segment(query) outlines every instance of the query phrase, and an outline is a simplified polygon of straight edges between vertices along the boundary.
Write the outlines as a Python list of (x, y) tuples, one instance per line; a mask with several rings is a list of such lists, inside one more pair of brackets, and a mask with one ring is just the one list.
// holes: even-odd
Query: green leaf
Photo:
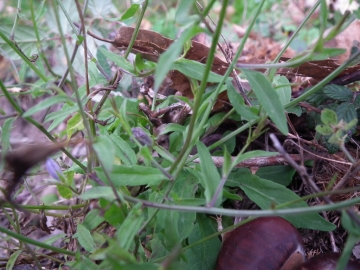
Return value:
[(99, 268), (99, 266), (92, 261), (87, 257), (85, 256), (81, 256), (80, 264), (76, 268), (76, 269), (83, 270), (98, 270)]
[(151, 254), (150, 261), (152, 261), (155, 259), (157, 259), (165, 256), (169, 254), (169, 251), (164, 247), (163, 243), (165, 242), (165, 238), (163, 234), (161, 233), (155, 233), (150, 241), (151, 248), (152, 252)]
[[(153, 263), (137, 263), (135, 264), (125, 264), (127, 265), (122, 264), (117, 267), (111, 269), (131, 270), (158, 270), (162, 268), (162, 267), (157, 264)], [(120, 267), (122, 268), (119, 268)]]
[(61, 109), (61, 110), (50, 113), (45, 117), (45, 119), (44, 123), (48, 122), (52, 120), (56, 120), (60, 119), (62, 124), (64, 119), (65, 119), (71, 114), (77, 111), (78, 109), (78, 108), (77, 104), (74, 104), (74, 106), (69, 106), (68, 104), (64, 104), (64, 105)]
[[(49, 121), (54, 120), (53, 122), (47, 130), (49, 131), (49, 132), (55, 128), (60, 124), (71, 114), (79, 110), (77, 103), (73, 103), (71, 104), (64, 104), (64, 105), (61, 110), (59, 110), (49, 114), (45, 117), (45, 123)], [(86, 106), (85, 105), (88, 100), (85, 98), (86, 94), (86, 84), (83, 84), (82, 86), (78, 88), (78, 91), (82, 99), (82, 106)], [(89, 84), (90, 88), (96, 85), (96, 81), (94, 79), (90, 79)], [(75, 98), (75, 92), (72, 96), (72, 98)]]
[(352, 101), (353, 97), (353, 93), (349, 88), (342, 86), (331, 84), (330, 85), (326, 85), (323, 90), (326, 95), (330, 98), (341, 101), (345, 102), (347, 101), (348, 102)]
[(357, 119), (357, 113), (355, 108), (353, 104), (348, 102), (344, 102), (339, 105), (336, 110), (337, 118), (339, 121), (342, 120), (348, 123), (355, 119)]
[(240, 195), (234, 194), (229, 192), (224, 189), (223, 192), (223, 196), (228, 199), (233, 200), (235, 200), (242, 201), (242, 197), (238, 196)]
[(358, 121), (358, 119), (356, 118), (352, 120), (345, 125), (344, 130), (347, 131), (356, 126), (356, 125)]
[(21, 250), (18, 250), (12, 253), (8, 260), (6, 264), (6, 270), (12, 270), (14, 267), (17, 260), (19, 256), (24, 250), (20, 249)]
[(175, 248), (177, 244), (179, 244), (182, 239), (180, 239), (178, 223), (179, 218), (179, 214), (177, 211), (165, 210), (161, 210), (157, 215), (157, 221), (160, 227), (164, 229), (164, 233), (163, 231), (165, 237), (164, 246), (170, 251)]
[(301, 116), (302, 112), (302, 110), (300, 106), (293, 106), (288, 108), (285, 110), (289, 113), (291, 113), (297, 115), (299, 117)]
[(349, 216), (347, 212), (343, 210), (342, 212), (341, 219), (341, 226), (350, 233), (360, 238), (360, 226)]
[(97, 138), (94, 144), (92, 145), (94, 150), (96, 153), (98, 158), (101, 162), (105, 169), (109, 172), (112, 170), (112, 167), (114, 163), (115, 154), (115, 150), (114, 145), (112, 141), (108, 135), (101, 135), (101, 136)]
[[(132, 254), (127, 250), (120, 248), (118, 243), (112, 239), (107, 243), (107, 247), (98, 249), (89, 256), (90, 259), (95, 260), (103, 260), (101, 264), (101, 269), (123, 269), (124, 263), (136, 263), (136, 260), (134, 255)], [(123, 265), (118, 265), (113, 263), (114, 258), (120, 258), (122, 259), (118, 262)]]
[(137, 159), (136, 155), (134, 151), (127, 142), (126, 142), (119, 136), (114, 135), (116, 134), (112, 134), (109, 136), (113, 143), (117, 146), (115, 150), (115, 155), (117, 155), (125, 165), (129, 166), (134, 165), (136, 165), (137, 161)]
[[(38, 49), (36, 45), (37, 41), (36, 34), (33, 27), (25, 25), (19, 24), (16, 27), (16, 34), (15, 39), (16, 43), (21, 50), (29, 57), (34, 54), (39, 54)], [(13, 61), (16, 61), (21, 59), (19, 55), (0, 37), (0, 48), (3, 50), (1, 54), (6, 56)], [(5, 17), (0, 26), (0, 30), (5, 36), (9, 37), (12, 32), (12, 25), (5, 25)], [(46, 47), (48, 43), (47, 40), (47, 33), (42, 30), (43, 29), (38, 28), (38, 32), (40, 40), (42, 40), (42, 44)]]
[(178, 5), (176, 11), (175, 17), (175, 21), (180, 24), (188, 24), (192, 22), (197, 20), (199, 16), (197, 15), (193, 15), (192, 10), (195, 0), (182, 0)]
[(250, 107), (246, 105), (245, 104), (243, 97), (237, 91), (233, 85), (231, 79), (228, 79), (226, 82), (228, 98), (236, 111), (241, 117), (241, 118), (246, 120), (249, 121), (258, 119), (258, 109), (254, 107)]
[(260, 103), (268, 114), (271, 119), (277, 127), (284, 135), (288, 135), (288, 128), (284, 109), (282, 105), (278, 95), (265, 75), (259, 72), (254, 71), (245, 69), (240, 69), (245, 75), (248, 80), (250, 85), (255, 93)]
[[(220, 182), (220, 176), (218, 171), (212, 159), (208, 149), (207, 148), (200, 140), (196, 145), (199, 154), (201, 171), (202, 179), (203, 179), (202, 184), (204, 185), (205, 191), (205, 196), (207, 203), (211, 203), (210, 202), (213, 197)], [(222, 200), (222, 193), (220, 193), (220, 194), (216, 201), (215, 206), (219, 206), (221, 204)]]
[[(109, 173), (111, 179), (115, 186), (124, 186), (153, 185), (157, 184), (163, 180), (169, 180), (161, 172), (159, 169), (155, 168), (136, 165), (130, 166), (114, 165), (112, 172)], [(108, 182), (103, 171), (101, 168), (97, 167), (98, 168), (94, 168), (99, 178), (106, 183)]]
[(138, 72), (140, 72), (148, 68), (148, 67), (145, 63), (141, 55), (141, 54), (137, 53), (139, 54), (136, 54), (135, 61), (135, 68), (136, 68)]
[(3, 171), (5, 164), (5, 157), (10, 147), (10, 134), (13, 124), (13, 123), (16, 118), (12, 117), (13, 118), (6, 119), (3, 123), (2, 127), (1, 128), (1, 160), (0, 171)]
[(290, 102), (291, 96), (291, 88), (289, 80), (284, 76), (275, 76), (273, 82), (273, 84), (277, 93), (279, 96), (280, 101), (283, 106)]
[(182, 170), (179, 175), (176, 179), (173, 187), (171, 191), (176, 193), (180, 198), (194, 198), (196, 193), (197, 187), (200, 181), (195, 175), (188, 171)]
[(46, 99), (34, 106), (25, 112), (22, 116), (24, 117), (28, 117), (51, 106), (62, 102), (69, 101), (72, 103), (72, 102), (71, 98), (65, 95), (58, 95)]
[[(338, 259), (337, 265), (335, 270), (339, 270), (348, 269), (348, 263), (353, 253), (354, 246), (359, 243), (359, 237), (351, 233), (349, 233), (347, 238), (346, 240), (345, 247), (344, 247), (339, 260)], [(357, 266), (354, 267), (358, 268)]]
[(225, 146), (224, 153), (224, 163), (222, 169), (222, 177), (226, 177), (231, 171), (231, 165), (232, 161), (231, 160), (231, 156), (226, 147)]
[[(196, 61), (195, 61), (182, 58), (174, 62), (172, 69), (178, 70), (178, 71), (182, 73), (188, 77), (193, 78), (198, 80), (202, 80), (204, 72), (205, 72), (205, 65)], [(217, 74), (213, 72), (210, 72), (209, 76), (207, 81), (215, 83), (215, 82), (219, 82), (222, 80), (222, 76)]]
[(78, 240), (82, 248), (83, 247), (86, 251), (90, 252), (92, 252), (96, 249), (96, 245), (89, 230), (84, 227), (83, 224), (78, 224), (76, 233), (72, 236), (75, 238), (78, 238)]
[(75, 41), (76, 39), (76, 45), (80, 46), (83, 42), (84, 41), (84, 37), (80, 35), (77, 35), (73, 34), (72, 37)]
[(130, 249), (132, 243), (135, 243), (134, 238), (135, 235), (137, 235), (140, 228), (145, 218), (143, 214), (142, 208), (142, 204), (138, 203), (131, 209), (126, 218), (120, 227), (117, 232), (117, 239), (120, 245), (120, 247), (126, 250)]
[(153, 150), (157, 152), (160, 156), (162, 156), (163, 159), (168, 161), (173, 162), (175, 161), (175, 157), (167, 150), (163, 147), (162, 146), (154, 145), (153, 148)]
[(322, 135), (331, 135), (333, 132), (333, 128), (330, 127), (332, 126), (324, 125), (317, 125), (316, 127), (316, 131), (320, 133)]
[(295, 173), (295, 169), (293, 167), (289, 166), (281, 165), (277, 165), (279, 166), (275, 166), (261, 167), (257, 170), (256, 175), (264, 179), (270, 180), (274, 182), (282, 185), (287, 186), (292, 182), (292, 179)]
[[(194, 212), (179, 212), (178, 215), (177, 225), (178, 229), (179, 237), (181, 239), (186, 239), (190, 234), (193, 230), (196, 217), (196, 213)], [(182, 204), (183, 204), (183, 202), (179, 202)], [(204, 199), (203, 202), (204, 204)], [(194, 204), (189, 204), (192, 205)]]
[(319, 52), (316, 52), (312, 55), (310, 60), (315, 61), (326, 60), (332, 57), (334, 57), (342, 54), (346, 52), (346, 50), (341, 48), (321, 48), (323, 49)]
[(225, 184), (225, 186), (230, 187), (238, 187), (239, 179), (241, 179), (245, 177), (251, 177), (252, 174), (248, 168), (235, 168), (229, 175), (227, 180)]
[(98, 225), (104, 221), (104, 218), (100, 213), (99, 209), (92, 209), (86, 216), (83, 222), (82, 223), (84, 227), (91, 231), (91, 230), (95, 229)]
[(346, 269), (347, 262), (348, 262), (352, 253), (354, 246), (359, 242), (360, 236), (360, 227), (348, 214), (345, 210), (342, 211), (341, 220), (341, 224), (344, 229), (348, 231), (348, 235), (345, 246), (342, 253), (337, 266), (336, 270)]
[[(100, 84), (101, 83), (107, 83), (104, 79), (104, 82), (100, 81), (105, 77), (99, 75), (99, 71), (94, 61), (89, 61), (88, 66), (88, 71), (89, 77), (90, 79), (94, 79), (96, 81)], [(105, 60), (106, 62), (105, 56), (102, 55), (102, 56)], [(100, 53), (102, 52), (97, 51)]]
[[(185, 251), (187, 261), (186, 270), (210, 270), (215, 269), (216, 258), (217, 258), (221, 245), (221, 243), (218, 237), (214, 237), (210, 239), (202, 242)], [(216, 232), (215, 226), (215, 222), (205, 215), (203, 214), (198, 214), (195, 227), (188, 240), (190, 245), (205, 238), (206, 237)]]
[(101, 203), (101, 207), (103, 208), (107, 208), (109, 209), (105, 212), (104, 217), (105, 221), (116, 228), (117, 228), (122, 224), (126, 217), (125, 215), (126, 211), (122, 211), (120, 210), (118, 205), (114, 204), (110, 204), (110, 206), (107, 205), (109, 205), (109, 201), (112, 201), (116, 199), (114, 195), (113, 198), (107, 197), (109, 198), (105, 198), (106, 202), (107, 203)]
[(186, 128), (183, 126), (178, 124), (172, 123), (168, 124), (166, 124), (164, 129), (162, 129), (159, 135), (166, 134), (170, 132), (184, 132)]
[(328, 125), (336, 125), (338, 122), (337, 114), (332, 110), (326, 108), (322, 110), (321, 115), (321, 120), (323, 124)]
[(67, 186), (61, 184), (57, 184), (57, 189), (61, 197), (63, 197), (65, 199), (71, 199), (72, 197), (72, 190)]
[(133, 3), (126, 11), (121, 17), (120, 20), (121, 21), (128, 19), (134, 16), (140, 7), (140, 4), (135, 4)]
[[(44, 243), (50, 245), (52, 245), (57, 241), (61, 239), (63, 240), (63, 239), (68, 236), (64, 233), (59, 233), (61, 234), (57, 234), (45, 239), (45, 240), (41, 241)], [(36, 247), (35, 250), (39, 250), (42, 248), (40, 247)]]
[(70, 118), (67, 122), (67, 124), (66, 133), (68, 138), (72, 138), (71, 137), (75, 132), (83, 130), (84, 128), (83, 120), (80, 114), (81, 113), (76, 113), (75, 115)]
[(353, 103), (356, 108), (358, 109), (360, 106), (360, 95), (356, 95), (355, 99)]
[(134, 75), (138, 75), (132, 64), (123, 57), (112, 52), (106, 50), (105, 48), (99, 47), (99, 49), (108, 59), (112, 61), (121, 68), (129, 72)]
[(326, 1), (321, 1), (320, 8), (320, 19), (321, 29), (325, 30), (327, 25), (328, 17), (328, 7)]
[(94, 187), (88, 190), (78, 197), (84, 200), (97, 199), (103, 198), (106, 199), (110, 201), (116, 199), (116, 198), (111, 188), (111, 187), (100, 186), (98, 187)]
[[(311, 95), (307, 98), (306, 97), (306, 101), (315, 106), (323, 105), (321, 104), (328, 99), (326, 95), (324, 94), (323, 89), (318, 90), (315, 94)], [(306, 89), (305, 92), (307, 92)]]
[(179, 57), (183, 48), (183, 45), (186, 41), (191, 39), (195, 35), (203, 31), (199, 26), (195, 25), (186, 29), (176, 41), (172, 43), (169, 47), (159, 58), (157, 67), (155, 73), (155, 79), (154, 90), (156, 94), (158, 90), (168, 73), (172, 68), (175, 60)]
[(126, 20), (134, 16), (140, 7), (140, 4), (137, 4), (133, 3), (125, 12), (121, 17), (114, 18), (102, 17), (106, 20), (111, 22), (122, 21)]
[[(239, 179), (239, 186), (246, 194), (254, 202), (262, 209), (271, 209), (273, 206), (300, 199), (300, 197), (292, 191), (281, 185), (268, 180), (262, 179), (254, 175), (253, 175)], [(303, 214), (296, 216), (286, 216), (284, 217), (292, 223), (296, 227), (306, 228), (315, 230), (328, 231), (334, 230), (336, 226), (322, 218), (318, 213), (309, 213), (307, 214)], [(283, 208), (288, 208), (307, 207), (308, 205), (302, 201)]]
[[(96, 57), (98, 62), (108, 76), (111, 76), (111, 70), (110, 65), (109, 65), (105, 56), (100, 50), (97, 50), (97, 52)], [(107, 50), (105, 46), (103, 45), (99, 46), (102, 48), (104, 48), (104, 50)]]

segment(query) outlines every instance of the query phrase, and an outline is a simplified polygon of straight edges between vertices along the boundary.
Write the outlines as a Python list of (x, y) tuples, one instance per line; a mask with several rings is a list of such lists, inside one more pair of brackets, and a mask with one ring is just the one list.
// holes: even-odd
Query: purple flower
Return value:
[(46, 161), (46, 168), (50, 176), (56, 180), (60, 181), (59, 175), (61, 175), (63, 176), (62, 170), (61, 169), (57, 162), (56, 162), (52, 159), (51, 158), (47, 158)]
[(143, 131), (142, 128), (138, 127), (134, 127), (136, 128), (132, 128), (132, 133), (137, 141), (142, 145), (151, 146), (153, 143), (152, 139), (148, 136), (148, 134)]

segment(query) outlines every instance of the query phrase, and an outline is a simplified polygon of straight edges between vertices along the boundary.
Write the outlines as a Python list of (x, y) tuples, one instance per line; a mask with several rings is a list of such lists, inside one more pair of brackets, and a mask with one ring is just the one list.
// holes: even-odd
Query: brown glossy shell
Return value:
[(283, 218), (277, 217), (266, 217), (256, 219), (245, 224), (228, 233), (224, 239), (217, 261), (216, 266), (216, 270), (229, 270), (233, 269), (240, 270), (290, 270), (294, 269), (302, 264), (304, 260), (304, 253), (302, 237), (294, 226)]

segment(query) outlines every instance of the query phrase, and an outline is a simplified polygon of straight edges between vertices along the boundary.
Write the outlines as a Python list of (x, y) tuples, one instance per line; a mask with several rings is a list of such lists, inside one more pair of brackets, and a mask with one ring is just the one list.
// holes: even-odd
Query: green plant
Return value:
[(359, 100), (357, 93), (352, 91), (346, 87), (332, 84), (324, 87), (317, 95), (310, 98), (309, 102), (315, 106), (323, 108), (320, 119), (318, 115), (313, 113), (309, 114), (309, 117), (317, 124), (316, 129), (319, 134), (317, 135), (324, 135), (323, 139), (329, 142), (324, 144), (330, 152), (334, 152), (345, 145), (343, 144), (348, 141), (356, 131), (356, 125), (358, 120)]
[[(247, 31), (234, 57), (229, 59), (223, 74), (218, 74), (212, 69), (223, 24), (228, 1), (224, 0), (213, 32), (201, 25), (216, 1), (209, 1), (201, 10), (195, 1), (179, 1), (168, 14), (175, 23), (163, 32), (174, 34), (180, 27), (182, 32), (161, 54), (154, 50), (155, 45), (163, 48), (153, 40), (143, 42), (144, 51), (135, 38), (147, 33), (139, 30), (149, 4), (147, 0), (131, 5), (120, 13), (112, 1), (86, 1), (82, 6), (78, 0), (74, 9), (73, 1), (42, 1), (38, 6), (31, 0), (22, 15), (30, 27), (14, 19), (14, 26), (0, 25), (1, 48), (12, 61), (21, 64), (18, 73), (20, 87), (29, 82), (28, 94), (34, 98), (42, 96), (43, 100), (25, 111), (19, 106), (18, 95), (10, 92), (8, 82), (0, 81), (1, 90), (17, 115), (4, 115), (6, 119), (2, 126), (2, 157), (10, 150), (10, 132), (16, 118), (21, 117), (36, 127), (52, 141), (63, 140), (72, 144), (78, 134), (84, 134), (87, 151), (86, 158), (77, 158), (67, 149), (61, 149), (73, 162), (69, 168), (62, 168), (63, 174), (55, 184), (61, 199), (78, 199), (74, 205), (22, 205), (18, 209), (8, 201), (1, 204), (4, 211), (11, 210), (15, 217), (7, 216), (15, 231), (0, 227), (0, 231), (19, 240), (7, 264), (10, 269), (22, 251), (27, 250), (35, 262), (43, 253), (40, 247), (68, 256), (62, 261), (50, 255), (51, 261), (77, 269), (166, 269), (175, 268), (212, 269), (221, 244), (216, 222), (210, 215), (236, 216), (240, 217), (281, 215), (297, 227), (326, 231), (334, 230), (336, 226), (319, 215), (320, 211), (331, 211), (359, 203), (359, 198), (332, 204), (309, 207), (305, 200), (329, 194), (315, 193), (302, 198), (288, 187), (296, 170), (283, 166), (259, 169), (255, 175), (248, 168), (236, 168), (239, 163), (262, 157), (278, 156), (278, 152), (252, 149), (253, 143), (267, 132), (271, 120), (280, 136), (289, 133), (285, 112), (299, 112), (298, 103), (317, 93), (350, 63), (350, 59), (299, 98), (292, 99), (289, 81), (285, 76), (275, 76), (276, 68), (294, 66), (309, 60), (320, 59), (339, 53), (339, 49), (323, 49), (324, 42), (338, 33), (338, 28), (323, 38), (327, 23), (327, 8), (324, 1), (318, 1), (304, 21), (303, 25), (321, 2), (320, 35), (314, 47), (298, 57), (286, 63), (276, 63), (281, 55), (271, 64), (256, 65), (236, 64), (250, 32), (257, 21), (266, 1), (262, 1), (254, 7)], [(16, 213), (19, 209), (60, 218), (75, 231), (70, 235), (62, 234), (43, 243), (22, 235)], [(170, 70), (177, 70), (189, 79), (191, 97), (170, 95), (163, 100), (160, 94)], [(196, 61), (185, 58), (192, 48), (191, 38), (202, 32), (208, 33), (213, 39), (206, 58)], [(114, 35), (116, 29), (107, 27), (117, 21), (136, 24), (126, 47), (112, 48), (109, 40), (116, 45), (116, 40), (107, 38)], [(180, 101), (184, 109), (192, 110), (190, 116), (178, 122), (156, 124), (161, 111), (176, 105)], [(235, 210), (224, 208), (230, 200), (243, 200), (237, 193), (239, 189), (262, 210)], [(207, 145), (200, 141), (230, 119), (235, 122), (234, 128), (226, 132), (214, 143)], [(139, 100), (133, 85), (143, 84), (140, 88), (146, 88), (143, 78), (153, 74), (154, 80), (146, 107), (141, 107), (146, 100)], [(225, 89), (233, 109), (217, 113), (211, 111)], [(237, 77), (235, 69), (239, 69), (250, 85), (252, 92), (246, 93), (232, 83), (232, 79)], [(356, 107), (348, 92), (336, 97), (328, 96), (342, 102), (339, 106)], [(82, 248), (70, 250), (51, 246), (58, 238), (73, 248), (74, 240)], [(236, 135), (246, 132), (247, 137), (240, 146), (236, 145)], [(339, 121), (324, 121), (324, 129), (335, 128)], [(222, 157), (222, 164), (217, 168), (212, 160), (216, 155)], [(168, 144), (165, 148), (158, 140), (167, 135)], [(101, 38), (97, 40), (85, 34), (87, 29)], [(27, 249), (26, 244), (38, 246), (34, 253)], [(250, 68), (265, 68), (269, 71), (264, 74)], [(35, 119), (38, 112), (46, 112), (43, 119)], [(36, 61), (26, 56), (35, 53), (39, 56)], [(50, 111), (54, 104), (61, 104), (61, 109)], [(51, 56), (58, 60), (55, 67), (50, 62)], [(93, 98), (99, 92), (104, 92), (100, 100)], [(81, 181), (75, 179), (75, 174), (82, 175)], [(120, 92), (120, 95), (110, 95), (110, 91)], [(58, 127), (65, 122), (67, 126), (62, 130)], [(65, 213), (54, 213), (49, 210), (61, 210)], [(195, 146), (198, 153), (190, 155)], [(346, 126), (340, 131), (349, 130), (350, 126)], [(64, 85), (71, 89), (67, 94)], [(224, 231), (235, 228), (229, 225)], [(342, 133), (337, 135), (336, 139), (342, 138)]]

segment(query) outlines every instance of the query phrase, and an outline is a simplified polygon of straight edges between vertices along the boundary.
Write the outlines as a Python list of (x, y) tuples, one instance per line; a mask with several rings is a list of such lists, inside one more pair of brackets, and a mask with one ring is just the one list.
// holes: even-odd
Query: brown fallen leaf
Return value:
[[(279, 74), (289, 74), (298, 76), (309, 77), (319, 80), (323, 79), (341, 65), (338, 62), (338, 60), (332, 59), (325, 59), (327, 60), (314, 61), (310, 61), (306, 62), (295, 68), (285, 68), (278, 71)], [(337, 78), (357, 72), (360, 68), (360, 64), (359, 64), (346, 68)], [(287, 61), (291, 59), (283, 57), (282, 56), (281, 61)]]
[[(174, 41), (171, 39), (167, 38), (156, 32), (139, 28), (138, 34), (131, 51), (132, 53), (139, 54), (146, 60), (157, 62), (161, 54), (165, 52)], [(298, 67), (294, 68), (280, 69), (277, 74), (296, 76), (311, 77), (316, 80), (320, 80), (324, 78), (337, 68), (340, 64), (340, 59), (328, 59), (320, 61), (311, 61), (304, 63)], [(188, 78), (178, 71), (173, 70), (168, 73), (167, 77), (172, 81), (171, 88), (188, 98), (193, 98), (193, 95)], [(127, 26), (123, 26), (118, 29), (114, 40), (108, 40), (97, 36), (88, 31), (90, 35), (98, 39), (111, 43), (116, 47), (122, 49), (126, 49), (129, 45), (132, 36), (135, 28)], [(205, 64), (206, 62), (210, 48), (205, 45), (196, 41), (192, 41), (192, 45), (184, 58)], [(218, 57), (215, 56), (212, 68), (212, 71), (220, 75), (224, 75), (229, 65)], [(340, 78), (338, 84), (346, 84), (349, 76), (353, 78), (352, 74), (356, 73), (360, 69), (360, 65), (356, 65), (348, 68), (341, 73), (337, 78)], [(226, 92), (222, 92), (219, 96), (217, 102), (214, 107), (216, 111), (221, 110), (229, 101)], [(359, 28), (360, 26), (357, 20), (356, 23), (340, 35), (338, 39), (346, 37), (347, 42), (350, 37), (349, 32)], [(351, 47), (347, 47), (347, 52), (344, 57), (349, 57)], [(337, 46), (343, 46), (345, 43), (338, 40)], [(280, 61), (288, 61), (289, 58), (282, 57)], [(328, 43), (327, 46), (333, 46), (333, 44)], [(247, 63), (253, 63), (250, 59)], [(163, 94), (160, 90), (158, 94)], [(264, 63), (264, 60), (259, 61)]]
[[(161, 54), (165, 52), (174, 41), (171, 39), (167, 38), (156, 32), (148, 30), (140, 29), (139, 30), (137, 37), (132, 48), (131, 52), (135, 54), (140, 54), (145, 59), (150, 61), (157, 62)], [(186, 76), (175, 70), (171, 70), (167, 76), (172, 82), (171, 87), (187, 98), (194, 98), (191, 90), (190, 83)], [(124, 49), (128, 47), (134, 31), (133, 27), (123, 26), (118, 29), (114, 40), (109, 40), (98, 37), (90, 32), (88, 31), (89, 34), (95, 38), (111, 43), (117, 48)], [(196, 41), (192, 41), (192, 45), (185, 56), (186, 59), (193, 60), (205, 64), (210, 48)], [(225, 62), (216, 56), (215, 56), (212, 67), (212, 71), (220, 75), (224, 75), (229, 65)], [(228, 104), (228, 99), (226, 93), (221, 93), (218, 99)], [(219, 107), (224, 106), (223, 102), (218, 103), (215, 107), (219, 108)]]

